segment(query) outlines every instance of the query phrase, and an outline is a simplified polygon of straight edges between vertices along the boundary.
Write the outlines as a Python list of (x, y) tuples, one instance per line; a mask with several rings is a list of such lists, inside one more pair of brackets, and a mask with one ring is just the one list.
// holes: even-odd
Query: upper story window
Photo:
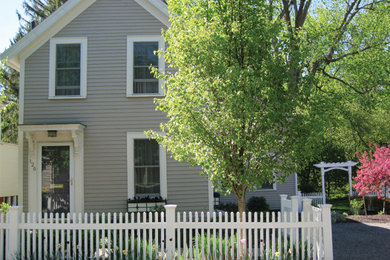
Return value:
[(50, 62), (49, 85), (49, 98), (55, 99), (70, 98), (86, 98), (87, 78), (87, 38), (53, 38), (50, 42)]
[(159, 58), (155, 52), (160, 49), (164, 49), (164, 42), (162, 38), (158, 36), (128, 36), (127, 45), (128, 45), (127, 52), (127, 96), (152, 96), (163, 95), (162, 80), (155, 78), (151, 72), (150, 68), (153, 67), (163, 72), (165, 68), (163, 57)]

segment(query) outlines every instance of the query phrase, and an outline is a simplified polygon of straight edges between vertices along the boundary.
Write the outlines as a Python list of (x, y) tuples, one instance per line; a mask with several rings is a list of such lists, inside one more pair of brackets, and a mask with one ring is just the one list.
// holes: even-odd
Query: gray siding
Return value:
[[(292, 174), (287, 178), (286, 183), (277, 183), (276, 186), (276, 190), (266, 190), (251, 192), (247, 193), (246, 198), (247, 203), (248, 201), (251, 197), (264, 197), (269, 205), (270, 205), (270, 209), (280, 209), (280, 194), (286, 194), (290, 196), (296, 195), (296, 188), (295, 174)], [(231, 195), (223, 196), (222, 194), (220, 199), (221, 203), (237, 203), (237, 201), (234, 195), (230, 194)]]
[[(159, 123), (166, 119), (163, 114), (155, 111), (155, 105), (152, 98), (126, 98), (126, 48), (128, 35), (160, 35), (163, 25), (140, 6), (132, 0), (98, 0), (90, 7), (55, 36), (58, 37), (88, 37), (88, 45), (87, 98), (83, 100), (48, 100), (49, 42), (45, 44), (26, 60), (24, 124), (82, 123), (87, 126), (85, 130), (84, 178), (85, 186), (85, 211), (126, 211), (127, 183), (126, 132), (140, 132), (151, 129), (159, 129)], [(199, 175), (199, 170), (189, 168), (169, 158), (167, 163), (168, 185), (168, 203), (178, 203), (178, 209), (207, 210), (208, 206), (207, 180)], [(27, 195), (26, 184), (28, 180), (25, 176), (25, 195)]]

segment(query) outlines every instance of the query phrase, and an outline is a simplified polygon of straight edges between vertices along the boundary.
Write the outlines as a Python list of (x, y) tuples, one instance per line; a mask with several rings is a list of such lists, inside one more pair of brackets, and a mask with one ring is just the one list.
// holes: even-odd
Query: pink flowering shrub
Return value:
[(362, 165), (358, 167), (357, 176), (353, 179), (357, 182), (352, 186), (359, 192), (359, 196), (363, 196), (368, 193), (373, 192), (377, 192), (378, 199), (383, 189), (388, 190), (390, 187), (390, 145), (387, 147), (379, 147), (378, 145), (374, 144), (375, 149), (374, 154), (372, 148), (369, 152), (365, 151), (362, 155), (357, 153), (358, 158)]

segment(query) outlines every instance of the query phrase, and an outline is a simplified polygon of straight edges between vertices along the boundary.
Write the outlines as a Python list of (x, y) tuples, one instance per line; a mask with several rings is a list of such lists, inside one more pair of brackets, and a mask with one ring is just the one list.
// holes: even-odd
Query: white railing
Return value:
[[(365, 197), (377, 197), (377, 192), (373, 192), (365, 194)], [(356, 196), (358, 196), (359, 192), (355, 191), (353, 191), (353, 195)], [(386, 197), (389, 198), (390, 198), (390, 191), (387, 191)], [(382, 197), (383, 199), (384, 195), (384, 190), (380, 193), (380, 197)]]
[[(75, 214), (46, 214), (22, 213), (20, 207), (10, 208), (9, 214), (0, 216), (0, 259), (41, 259), (45, 258), (74, 259), (99, 259), (103, 258), (118, 259), (237, 259), (241, 258), (250, 259), (315, 259), (333, 259), (332, 246), (330, 205), (324, 205), (320, 208), (311, 207), (305, 200), (303, 213), (299, 214), (296, 209), (289, 210), (286, 206), (282, 212), (251, 213), (243, 214), (241, 221), (239, 214), (176, 212), (176, 205), (166, 205), (166, 214), (115, 213)], [(282, 203), (288, 204), (288, 199), (284, 198)]]
[(312, 205), (317, 207), (321, 204), (323, 204), (323, 196), (322, 192), (303, 193), (300, 192), (302, 191), (298, 191), (299, 205), (301, 205), (303, 199), (311, 199), (312, 203)]
[(4, 203), (6, 203), (10, 205), (11, 206), (18, 206), (18, 196), (16, 195), (12, 196), (10, 196), (0, 197), (0, 199), (2, 198)]

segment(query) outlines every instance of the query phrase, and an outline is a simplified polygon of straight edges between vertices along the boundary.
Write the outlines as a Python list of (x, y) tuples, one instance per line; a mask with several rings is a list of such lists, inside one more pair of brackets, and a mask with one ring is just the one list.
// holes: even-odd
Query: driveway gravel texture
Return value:
[(384, 223), (373, 223), (351, 222), (345, 223), (332, 224), (333, 244), (334, 260), (355, 260), (360, 259), (365, 260), (378, 259), (383, 259), (390, 260), (390, 222)]

